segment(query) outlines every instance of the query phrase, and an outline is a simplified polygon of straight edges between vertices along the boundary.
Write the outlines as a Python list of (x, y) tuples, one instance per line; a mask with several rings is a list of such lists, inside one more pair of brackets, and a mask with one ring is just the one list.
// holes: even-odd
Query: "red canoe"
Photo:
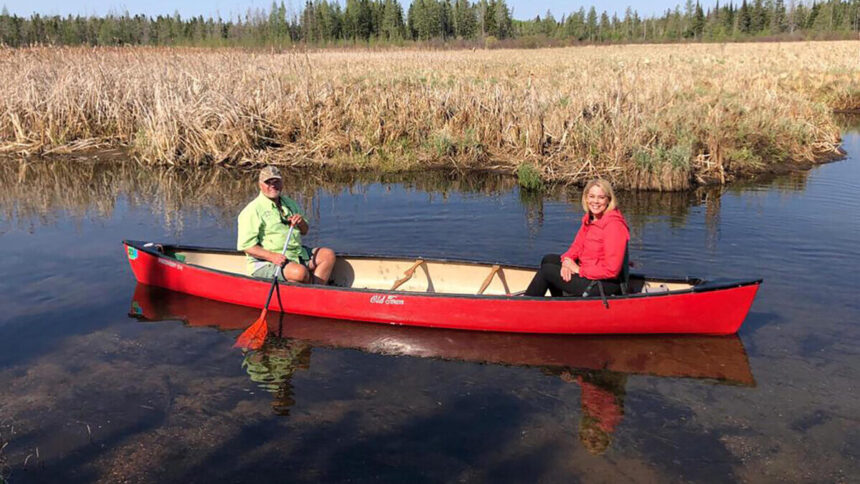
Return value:
[[(283, 347), (282, 339), (300, 341), (316, 347), (357, 349), (368, 353), (497, 364), (513, 366), (608, 371), (628, 374), (675, 378), (705, 379), (734, 385), (755, 386), (745, 350), (739, 336), (659, 335), (596, 335), (582, 336), (461, 331), (360, 323), (271, 312), (268, 318), (270, 345), (262, 349), (263, 353)], [(241, 331), (259, 314), (256, 309), (218, 302), (156, 287), (138, 284), (133, 295), (129, 315), (141, 321), (179, 320), (192, 327), (212, 327), (226, 331)]]
[[(470, 330), (531, 333), (574, 334), (733, 334), (738, 330), (749, 310), (761, 281), (708, 281), (692, 278), (658, 278), (633, 276), (631, 285), (641, 291), (621, 296), (574, 298), (526, 297), (521, 295), (535, 272), (534, 268), (459, 261), (339, 255), (330, 286), (281, 283), (269, 306), (270, 310), (321, 317), (391, 324)], [(124, 241), (129, 262), (138, 282), (223, 302), (261, 308), (271, 282), (244, 275), (245, 255), (234, 250)]]

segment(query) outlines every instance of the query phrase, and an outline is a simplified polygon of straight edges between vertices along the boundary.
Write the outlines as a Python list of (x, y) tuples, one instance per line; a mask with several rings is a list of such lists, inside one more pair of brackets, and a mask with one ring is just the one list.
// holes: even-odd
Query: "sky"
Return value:
[[(109, 13), (121, 14), (127, 10), (132, 15), (141, 13), (151, 16), (162, 14), (171, 15), (176, 12), (185, 17), (197, 16), (231, 18), (244, 14), (249, 8), (267, 10), (272, 5), (272, 0), (144, 0), (133, 1), (111, 0), (0, 0), (0, 7), (5, 6), (9, 13), (27, 17), (34, 13), (45, 15), (93, 15), (100, 16)], [(673, 8), (677, 5), (683, 5), (685, 0), (605, 0), (601, 1), (527, 0), (507, 0), (508, 5), (512, 8), (515, 19), (531, 19), (538, 15), (543, 17), (548, 8), (558, 20), (563, 14), (575, 11), (582, 7), (588, 8), (594, 4), (598, 11), (617, 12), (620, 17), (628, 6), (646, 16), (663, 13), (668, 8)], [(306, 0), (284, 0), (284, 5), (297, 12), (304, 4)], [(411, 0), (401, 0), (401, 4), (406, 8)], [(714, 3), (706, 0), (701, 2), (703, 6)]]

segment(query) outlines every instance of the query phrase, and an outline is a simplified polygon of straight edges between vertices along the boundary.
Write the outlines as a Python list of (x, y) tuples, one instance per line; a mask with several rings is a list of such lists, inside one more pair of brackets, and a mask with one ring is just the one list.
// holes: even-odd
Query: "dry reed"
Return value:
[(682, 189), (698, 183), (725, 182), (741, 174), (764, 171), (781, 161), (814, 162), (836, 154), (840, 135), (831, 110), (860, 108), (860, 41), (839, 42), (708, 45), (613, 46), (534, 50), (276, 53), (162, 48), (45, 48), (0, 50), (0, 149), (25, 154), (64, 152), (100, 146), (126, 146), (142, 162), (190, 165), (273, 163), (295, 166), (326, 166), (351, 169), (411, 170), (435, 167), (513, 172), (525, 161), (535, 166), (545, 180), (576, 184), (599, 173), (628, 188)]

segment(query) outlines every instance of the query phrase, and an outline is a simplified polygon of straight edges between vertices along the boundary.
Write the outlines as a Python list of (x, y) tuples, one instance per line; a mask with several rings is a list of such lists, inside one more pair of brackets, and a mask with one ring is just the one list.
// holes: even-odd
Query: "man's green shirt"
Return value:
[[(273, 252), (281, 253), (289, 228), (287, 217), (298, 213), (304, 217), (304, 213), (295, 201), (281, 194), (281, 211), (274, 202), (261, 193), (241, 211), (238, 217), (238, 226), (237, 249), (244, 250), (256, 245)], [(285, 255), (290, 261), (299, 262), (299, 257), (301, 250), (301, 235), (297, 226), (293, 230)], [(260, 264), (260, 260), (247, 255), (248, 262), (247, 267), (248, 274), (252, 274)]]

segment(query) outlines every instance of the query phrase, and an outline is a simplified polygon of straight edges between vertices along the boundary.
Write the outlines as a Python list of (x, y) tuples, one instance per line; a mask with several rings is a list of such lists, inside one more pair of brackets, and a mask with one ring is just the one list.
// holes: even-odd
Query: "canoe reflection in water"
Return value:
[[(295, 401), (291, 380), (296, 371), (309, 368), (312, 349), (316, 347), (356, 349), (371, 353), (539, 368), (543, 373), (580, 386), (582, 411), (579, 436), (586, 449), (593, 454), (603, 453), (610, 445), (612, 435), (622, 420), (628, 375), (644, 375), (673, 378), (701, 379), (713, 383), (754, 387), (755, 383), (742, 342), (737, 335), (725, 336), (578, 336), (480, 332), (356, 323), (272, 312), (268, 318), (270, 337), (262, 349), (245, 355), (243, 365), (252, 380), (275, 397), (272, 403), (275, 414), (287, 415)], [(221, 330), (242, 331), (259, 315), (256, 309), (218, 302), (160, 288), (137, 284), (131, 305), (130, 316), (143, 321), (180, 320), (193, 327), (214, 327)]]

